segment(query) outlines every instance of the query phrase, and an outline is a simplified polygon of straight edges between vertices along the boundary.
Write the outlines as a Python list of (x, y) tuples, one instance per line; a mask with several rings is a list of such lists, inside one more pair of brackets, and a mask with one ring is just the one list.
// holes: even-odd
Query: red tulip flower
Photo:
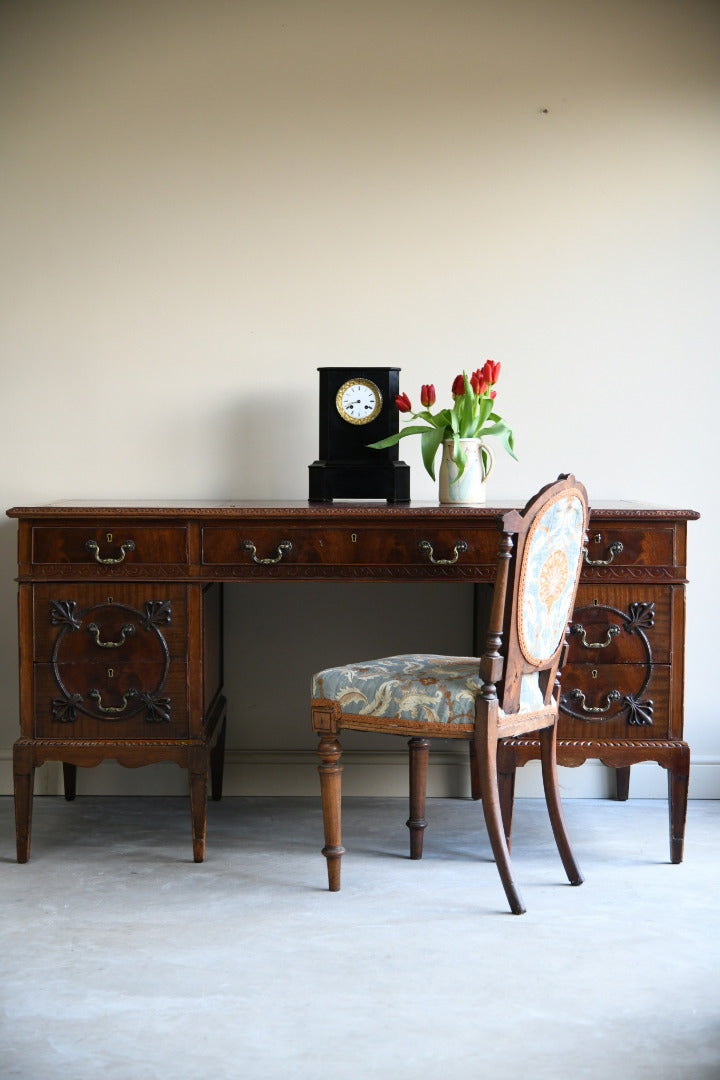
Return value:
[(481, 371), (481, 375), (489, 385), (493, 385), (498, 381), (500, 372), (501, 363), (490, 360), (487, 360)]
[(429, 408), (436, 402), (436, 392), (433, 384), (423, 384), (421, 388), (421, 403), (425, 408)]
[(395, 402), (399, 412), (412, 412), (412, 407), (411, 402), (406, 393), (396, 395)]
[(452, 393), (454, 397), (463, 396), (465, 392), (464, 376), (460, 373), (455, 379), (452, 385)]
[(480, 369), (472, 374), (470, 381), (474, 393), (478, 395), (483, 395), (488, 388), (488, 385)]

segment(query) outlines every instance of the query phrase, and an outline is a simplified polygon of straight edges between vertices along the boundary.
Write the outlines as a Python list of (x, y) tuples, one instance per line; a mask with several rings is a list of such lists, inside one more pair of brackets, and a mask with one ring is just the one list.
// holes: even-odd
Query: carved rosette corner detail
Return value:
[(70, 600), (58, 600), (52, 599), (50, 602), (50, 621), (53, 626), (62, 626), (68, 630), (75, 631), (80, 628), (82, 617), (77, 610), (77, 605), (76, 601)]
[(171, 723), (171, 699), (155, 697), (151, 694), (143, 692), (138, 692), (137, 697), (141, 704), (146, 710), (146, 722), (151, 723)]
[(171, 623), (172, 615), (171, 605), (170, 601), (151, 600), (145, 602), (144, 607), (145, 615), (140, 621), (141, 626), (145, 629), (152, 629), (162, 625), (167, 625)]
[(82, 695), (75, 693), (66, 698), (51, 700), (51, 712), (53, 721), (61, 723), (74, 723), (77, 719), (77, 706), (81, 705), (83, 700)]
[(629, 695), (625, 695), (623, 699), (623, 705), (627, 710), (627, 723), (634, 726), (652, 726), (653, 722), (653, 713), (654, 705), (653, 701), (649, 699), (641, 700), (639, 696)]
[(625, 629), (630, 632), (636, 631), (640, 632), (647, 629), (651, 629), (654, 625), (655, 617), (655, 602), (635, 602), (628, 605), (628, 615), (624, 621)]

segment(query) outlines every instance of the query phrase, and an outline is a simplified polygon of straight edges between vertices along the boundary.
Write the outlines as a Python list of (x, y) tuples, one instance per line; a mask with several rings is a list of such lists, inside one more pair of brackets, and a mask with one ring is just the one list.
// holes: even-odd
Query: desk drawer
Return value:
[(500, 535), (498, 531), (453, 527), (440, 529), (411, 526), (382, 529), (359, 525), (334, 528), (287, 527), (265, 528), (241, 528), (207, 527), (203, 529), (202, 560), (205, 565), (241, 566), (251, 570), (258, 568), (281, 576), (284, 569), (292, 577), (292, 567), (327, 565), (333, 567), (421, 568), (454, 567), (461, 571), (469, 567), (493, 565), (496, 561)]
[(187, 529), (182, 526), (141, 526), (121, 522), (92, 526), (34, 526), (32, 532), (32, 560), (34, 564), (75, 564), (123, 568), (172, 563), (187, 564)]
[(187, 609), (186, 588), (179, 586), (113, 583), (109, 585), (58, 584), (36, 585), (33, 592), (34, 656), (35, 661), (49, 661), (55, 652), (59, 662), (73, 662), (101, 657), (107, 662), (148, 659), (160, 648), (171, 657), (185, 657), (187, 635)]
[(675, 533), (672, 527), (656, 527), (646, 526), (626, 527), (603, 523), (595, 526), (591, 520), (588, 530), (588, 538), (584, 560), (584, 568), (590, 569), (595, 567), (670, 566), (675, 565)]
[(576, 663), (565, 665), (561, 675), (560, 718), (558, 728), (558, 738), (667, 738), (669, 732), (670, 666), (656, 665), (649, 669), (643, 664), (608, 664), (596, 666)]
[(671, 613), (673, 590), (667, 587), (637, 585), (623, 586), (598, 584), (579, 586), (568, 637), (568, 663), (585, 662), (595, 664), (630, 663), (669, 663), (671, 648)]
[(188, 737), (188, 726), (186, 666), (180, 661), (172, 661), (166, 675), (164, 665), (156, 662), (35, 664), (34, 671), (35, 713), (35, 736), (42, 738), (123, 739), (171, 739)]

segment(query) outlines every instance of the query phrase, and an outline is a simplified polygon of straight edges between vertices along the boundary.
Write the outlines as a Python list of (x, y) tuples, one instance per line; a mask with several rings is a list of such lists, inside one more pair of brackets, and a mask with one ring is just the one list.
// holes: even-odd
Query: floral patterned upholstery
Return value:
[(582, 555), (584, 536), (584, 506), (578, 495), (571, 490), (558, 496), (531, 525), (526, 542), (518, 600), (518, 631), (521, 650), (526, 660), (535, 664), (547, 661), (557, 650), (565, 633), (576, 582), (577, 568)]
[[(381, 716), (396, 717), (417, 723), (473, 725), (475, 720), (475, 698), (482, 686), (479, 676), (479, 660), (472, 657), (450, 657), (431, 654), (407, 654), (327, 669), (313, 676), (312, 698), (336, 701), (344, 714), (359, 716)], [(520, 712), (542, 708), (544, 704), (536, 672), (522, 680)]]

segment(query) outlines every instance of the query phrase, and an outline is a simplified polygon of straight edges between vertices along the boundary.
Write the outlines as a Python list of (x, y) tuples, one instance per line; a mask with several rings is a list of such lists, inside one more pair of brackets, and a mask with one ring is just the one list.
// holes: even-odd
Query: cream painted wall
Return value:
[[(720, 246), (720, 14), (716, 5), (695, 0), (466, 0), (274, 0), (247, 2), (29, 0), (0, 9), (3, 288), (0, 293), (2, 506), (73, 497), (306, 497), (308, 464), (317, 454), (317, 365), (397, 364), (410, 397), (428, 380), (445, 393), (457, 371), (493, 358), (503, 363), (499, 402), (516, 430), (520, 463), (500, 460), (491, 490), (521, 499), (561, 470), (574, 469), (595, 498), (624, 497), (699, 509), (704, 518), (690, 529), (686, 732), (694, 752), (691, 794), (720, 797), (720, 740), (707, 680), (715, 659), (718, 425), (718, 250)], [(233, 790), (305, 790), (314, 742), (307, 725), (307, 674), (341, 655), (336, 627), (341, 619), (348, 656), (399, 646), (463, 649), (470, 615), (467, 595), (379, 587), (366, 593), (287, 585), (262, 598), (267, 631), (258, 638), (255, 594), (239, 585), (228, 590), (228, 651), (257, 667), (269, 653), (288, 666), (287, 682), (268, 703), (229, 666), (228, 693), (234, 706), (228, 742)], [(0, 525), (0, 785), (9, 792), (11, 744), (17, 733), (14, 522)], [(83, 775), (80, 790), (184, 790), (180, 770), (119, 771), (109, 764)], [(353, 791), (392, 790), (392, 756), (370, 739), (360, 742)], [(603, 771), (588, 765), (564, 781), (572, 794), (607, 790)], [(415, 446), (405, 443), (415, 497), (435, 497)], [(645, 765), (634, 793), (664, 792), (662, 771)], [(57, 769), (45, 765), (39, 790), (57, 790)]]

